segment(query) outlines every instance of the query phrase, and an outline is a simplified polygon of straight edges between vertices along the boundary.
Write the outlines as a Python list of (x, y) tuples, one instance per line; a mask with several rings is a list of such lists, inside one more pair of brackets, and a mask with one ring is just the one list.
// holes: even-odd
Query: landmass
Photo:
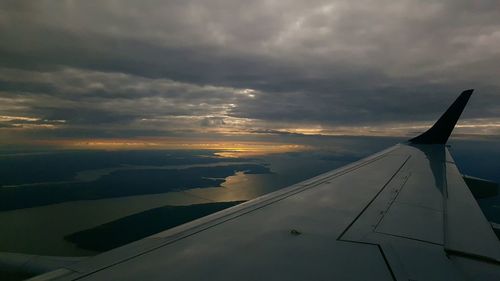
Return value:
[(109, 250), (174, 227), (207, 215), (244, 202), (245, 201), (235, 201), (231, 202), (221, 202), (215, 203), (197, 204), (185, 206), (166, 206), (152, 209), (138, 213), (89, 229), (81, 231), (65, 236), (64, 239), (74, 244), (83, 249), (101, 252)]

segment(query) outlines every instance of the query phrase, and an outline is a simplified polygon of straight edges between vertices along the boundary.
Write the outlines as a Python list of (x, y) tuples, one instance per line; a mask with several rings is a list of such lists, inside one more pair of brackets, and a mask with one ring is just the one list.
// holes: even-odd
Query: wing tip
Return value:
[(417, 144), (446, 144), (447, 141), (453, 130), (467, 103), (474, 90), (475, 89), (467, 89), (462, 92), (446, 111), (437, 121), (432, 127), (420, 135), (409, 140), (410, 143)]
[(474, 91), (474, 89), (466, 89), (468, 90), (464, 90), (461, 94), (462, 95), (466, 95), (470, 97)]

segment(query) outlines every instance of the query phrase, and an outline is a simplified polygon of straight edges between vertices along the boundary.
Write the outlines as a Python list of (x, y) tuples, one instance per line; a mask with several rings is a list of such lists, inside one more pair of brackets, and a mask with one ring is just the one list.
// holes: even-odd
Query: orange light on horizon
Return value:
[(44, 144), (50, 144), (65, 149), (114, 150), (155, 149), (178, 150), (213, 150), (217, 151), (215, 155), (226, 158), (229, 157), (233, 158), (253, 156), (298, 151), (303, 151), (311, 148), (306, 145), (283, 143), (248, 141), (215, 141), (211, 140), (201, 141), (177, 139), (171, 139), (110, 139), (88, 140), (57, 140), (44, 142)]

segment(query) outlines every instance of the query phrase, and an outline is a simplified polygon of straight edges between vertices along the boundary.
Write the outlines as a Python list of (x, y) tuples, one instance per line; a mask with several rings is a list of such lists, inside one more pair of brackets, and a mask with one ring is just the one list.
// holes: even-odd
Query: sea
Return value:
[[(90, 256), (134, 241), (158, 232), (280, 189), (358, 160), (401, 141), (397, 138), (357, 137), (334, 137), (319, 146), (312, 145), (307, 149), (274, 153), (270, 151), (260, 154), (230, 153), (226, 150), (164, 150), (140, 149), (126, 150), (0, 149), (0, 252), (8, 252), (56, 256)], [(450, 150), (461, 173), (500, 183), (500, 144), (492, 139), (469, 139), (450, 140)], [(500, 195), (477, 200), (489, 221), (500, 223)]]

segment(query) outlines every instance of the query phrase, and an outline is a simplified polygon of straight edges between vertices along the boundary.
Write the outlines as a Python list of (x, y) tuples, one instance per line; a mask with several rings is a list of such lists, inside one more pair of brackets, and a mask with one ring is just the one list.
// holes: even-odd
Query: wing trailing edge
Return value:
[(454, 102), (430, 129), (420, 135), (409, 140), (410, 143), (417, 144), (445, 144), (447, 141), (466, 105), (471, 95), (472, 95), (473, 89), (469, 89), (462, 92)]

